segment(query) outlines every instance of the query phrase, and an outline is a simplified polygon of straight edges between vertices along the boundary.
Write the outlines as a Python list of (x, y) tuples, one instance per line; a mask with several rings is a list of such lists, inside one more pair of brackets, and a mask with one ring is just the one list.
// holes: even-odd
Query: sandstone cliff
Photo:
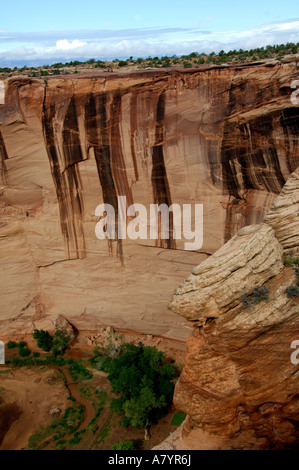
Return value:
[(176, 434), (157, 447), (163, 449), (274, 449), (293, 448), (299, 441), (299, 404), (298, 395), (299, 375), (298, 365), (291, 363), (291, 343), (299, 338), (299, 297), (289, 298), (286, 294), (287, 287), (296, 283), (295, 270), (291, 267), (284, 267), (283, 259), (291, 249), (298, 252), (299, 244), (299, 168), (291, 176), (262, 224), (243, 228), (231, 240), (212, 256), (193, 269), (192, 273), (175, 292), (171, 305), (175, 312), (194, 322), (194, 329), (187, 342), (188, 351), (184, 368), (175, 390), (174, 402), (177, 407), (189, 414), (187, 419)]
[[(298, 137), (298, 108), (290, 104), (291, 82), (299, 76), (295, 64), (279, 64), (271, 67), (266, 64), (240, 67), (213, 67), (187, 71), (147, 71), (127, 75), (101, 74), (95, 76), (50, 78), (46, 80), (19, 78), (8, 80), (5, 105), (0, 107), (0, 182), (1, 305), (0, 318), (2, 331), (28, 331), (41, 320), (62, 314), (78, 328), (93, 329), (105, 324), (186, 340), (190, 330), (187, 321), (166, 309), (170, 293), (186, 277), (191, 268), (220, 247), (246, 225), (260, 223), (290, 174), (299, 164)], [(150, 203), (202, 203), (204, 207), (204, 243), (201, 253), (183, 252), (183, 240), (98, 241), (93, 233), (97, 220), (93, 212), (99, 203), (108, 202), (116, 208), (117, 196), (126, 196), (127, 204), (140, 203), (148, 207)], [(271, 237), (265, 228), (261, 237)]]

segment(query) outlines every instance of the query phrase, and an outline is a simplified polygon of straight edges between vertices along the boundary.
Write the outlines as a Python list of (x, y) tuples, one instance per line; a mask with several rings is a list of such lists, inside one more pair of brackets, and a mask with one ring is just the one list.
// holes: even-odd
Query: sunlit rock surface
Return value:
[[(212, 67), (188, 71), (145, 71), (129, 74), (105, 74), (38, 79), (20, 78), (10, 79), (6, 85), (6, 102), (0, 109), (0, 217), (1, 301), (0, 318), (2, 331), (31, 331), (33, 323), (62, 314), (78, 329), (92, 329), (107, 325), (185, 340), (191, 331), (187, 321), (167, 309), (172, 291), (186, 278), (192, 268), (218, 249), (244, 226), (260, 223), (290, 174), (298, 165), (298, 108), (290, 102), (291, 82), (299, 76), (294, 64), (282, 64), (272, 67), (261, 65), (230, 67)], [(117, 196), (126, 196), (128, 205), (135, 203), (143, 204), (149, 209), (150, 204), (191, 204), (200, 203), (204, 205), (204, 243), (199, 253), (184, 252), (184, 240), (131, 240), (101, 241), (95, 237), (95, 207), (104, 202), (110, 203), (117, 211)]]

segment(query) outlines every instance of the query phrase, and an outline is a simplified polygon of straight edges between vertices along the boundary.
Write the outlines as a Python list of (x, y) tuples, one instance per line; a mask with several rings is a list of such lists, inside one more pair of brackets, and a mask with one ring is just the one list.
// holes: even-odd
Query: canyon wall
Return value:
[[(293, 63), (201, 68), (196, 70), (146, 71), (127, 74), (105, 74), (37, 79), (20, 77), (7, 80), (5, 105), (0, 106), (0, 227), (1, 291), (0, 323), (2, 332), (27, 331), (62, 314), (80, 329), (97, 329), (102, 323), (185, 341), (191, 330), (188, 321), (167, 308), (171, 294), (195, 265), (217, 250), (244, 226), (260, 223), (289, 176), (299, 164), (298, 137), (298, 108), (290, 102), (292, 80), (298, 78), (297, 66)], [(133, 203), (143, 204), (149, 209), (149, 204), (204, 204), (204, 242), (201, 250), (194, 252), (184, 251), (184, 240), (163, 240), (160, 232), (157, 240), (98, 240), (95, 235), (96, 218), (95, 209), (101, 203), (111, 203), (118, 215), (117, 196), (126, 196), (127, 207)]]

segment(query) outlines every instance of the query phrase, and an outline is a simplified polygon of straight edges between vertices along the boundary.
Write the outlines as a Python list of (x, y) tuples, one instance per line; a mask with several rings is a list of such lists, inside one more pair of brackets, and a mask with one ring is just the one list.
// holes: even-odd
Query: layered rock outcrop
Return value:
[[(24, 78), (10, 79), (7, 84), (5, 105), (0, 107), (0, 186), (1, 307), (0, 318), (2, 331), (23, 330), (30, 331), (35, 323), (47, 316), (52, 319), (61, 313), (78, 328), (92, 329), (111, 324), (121, 328), (162, 335), (183, 340), (189, 335), (190, 328), (184, 319), (167, 310), (169, 294), (206, 255), (214, 252), (247, 224), (259, 224), (290, 174), (299, 164), (298, 137), (298, 108), (291, 103), (291, 84), (299, 75), (295, 64), (213, 67), (187, 71), (146, 71), (130, 74), (100, 74), (93, 76), (48, 78), (44, 80)], [(180, 204), (201, 203), (204, 207), (204, 243), (200, 253), (183, 252), (185, 240), (163, 240), (160, 233), (158, 239), (101, 241), (95, 237), (95, 207), (104, 202), (110, 203), (118, 212), (117, 196), (126, 196), (127, 204), (138, 203), (148, 208), (151, 203)]]
[(291, 361), (291, 343), (299, 338), (299, 297), (289, 297), (285, 290), (297, 281), (293, 267), (284, 267), (283, 261), (291, 246), (294, 251), (299, 248), (299, 219), (294, 216), (298, 211), (298, 184), (299, 170), (295, 171), (262, 224), (244, 228), (215, 254), (195, 268), (185, 282), (176, 290), (170, 306), (179, 314), (194, 322), (194, 329), (187, 342), (188, 351), (183, 371), (175, 389), (174, 402), (177, 407), (187, 413), (188, 417), (177, 435), (164, 442), (159, 448), (206, 449), (282, 449), (297, 447), (299, 440), (299, 401), (298, 396), (299, 366)]
[(282, 255), (283, 249), (275, 237), (275, 233), (272, 228), (263, 223), (259, 225), (254, 225), (242, 228), (232, 239), (213, 255), (192, 270), (192, 274), (186, 279), (183, 285), (176, 290), (170, 308), (174, 311), (201, 326), (209, 320), (217, 318), (239, 304), (241, 296), (245, 293), (251, 292), (282, 271), (283, 267)]
[(299, 174), (296, 170), (290, 177), (283, 188), (281, 193), (275, 201), (273, 206), (266, 216), (264, 222), (274, 228), (276, 237), (282, 246), (285, 253), (294, 254), (294, 255), (299, 253), (299, 244), (298, 240), (299, 228)]

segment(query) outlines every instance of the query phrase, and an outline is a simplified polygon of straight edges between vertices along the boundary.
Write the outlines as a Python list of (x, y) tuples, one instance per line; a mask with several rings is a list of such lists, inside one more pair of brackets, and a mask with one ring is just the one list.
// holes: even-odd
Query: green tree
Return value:
[(144, 428), (147, 436), (149, 431), (150, 426), (155, 422), (155, 416), (158, 410), (165, 409), (167, 404), (166, 399), (163, 395), (159, 397), (155, 393), (153, 385), (146, 385), (141, 388), (139, 395), (128, 400), (124, 403), (123, 408), (124, 413), (126, 418), (134, 428)]
[(47, 352), (51, 351), (53, 343), (53, 338), (48, 331), (41, 330), (35, 329), (33, 334), (33, 338), (36, 339), (37, 345), (38, 347)]
[(18, 352), (20, 357), (28, 357), (31, 353), (27, 346), (27, 343), (23, 341), (21, 341), (18, 346)]
[(120, 356), (115, 358), (110, 361), (108, 367), (109, 379), (114, 393), (118, 393), (119, 397), (112, 400), (111, 405), (111, 410), (118, 414), (122, 414), (121, 425), (126, 426), (131, 425), (137, 428), (144, 428), (146, 437), (147, 437), (151, 425), (157, 422), (167, 411), (168, 407), (172, 400), (173, 390), (173, 385), (172, 380), (175, 376), (176, 372), (175, 368), (170, 364), (166, 362), (164, 353), (158, 350), (154, 347), (144, 346), (141, 342), (137, 347), (132, 343), (126, 343), (122, 345), (122, 352)]

